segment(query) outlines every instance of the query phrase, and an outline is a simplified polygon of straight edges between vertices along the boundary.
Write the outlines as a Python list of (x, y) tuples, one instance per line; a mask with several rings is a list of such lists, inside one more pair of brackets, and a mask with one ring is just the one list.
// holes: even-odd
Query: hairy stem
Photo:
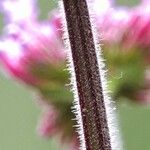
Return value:
[(83, 128), (85, 143), (86, 150), (111, 150), (110, 138), (109, 131), (106, 114), (103, 92), (100, 73), (98, 63), (95, 45), (91, 26), (89, 13), (87, 4), (86, 0), (63, 0), (66, 18), (70, 44), (74, 67), (75, 73), (79, 100), (81, 112)]

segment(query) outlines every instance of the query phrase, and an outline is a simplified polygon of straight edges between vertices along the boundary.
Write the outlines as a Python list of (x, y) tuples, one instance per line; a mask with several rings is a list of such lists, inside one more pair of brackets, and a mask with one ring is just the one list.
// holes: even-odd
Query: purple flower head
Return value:
[[(65, 134), (66, 130), (63, 130), (65, 127), (62, 120), (61, 126), (58, 120), (65, 116), (64, 109), (56, 107), (61, 104), (63, 104), (70, 112), (70, 107), (68, 108), (68, 102), (71, 107), (71, 97), (64, 88), (64, 82), (68, 79), (66, 76), (66, 72), (62, 74), (64, 67), (66, 55), (65, 50), (60, 37), (61, 35), (58, 30), (58, 24), (57, 17), (53, 17), (52, 21), (39, 21), (34, 12), (35, 6), (33, 5), (35, 1), (28, 1), (21, 0), (17, 1), (3, 1), (3, 10), (7, 21), (4, 29), (4, 33), (1, 37), (0, 44), (0, 59), (1, 63), (10, 74), (14, 77), (35, 88), (40, 98), (46, 106), (45, 108), (40, 105), (43, 113), (38, 128), (40, 135), (48, 137), (60, 132), (61, 136)], [(67, 105), (64, 97), (62, 101), (58, 97), (56, 96), (64, 92), (69, 95)], [(19, 15), (17, 10), (16, 12), (17, 7), (22, 13)], [(61, 79), (57, 78), (61, 74)], [(63, 115), (60, 115), (61, 111), (63, 111)], [(53, 94), (54, 92), (58, 92), (58, 94)], [(12, 8), (10, 4), (14, 6)], [(21, 9), (22, 6), (25, 9)], [(62, 68), (61, 72), (59, 69)], [(59, 112), (59, 115), (56, 113)]]
[(1, 63), (3, 63), (5, 67), (12, 75), (21, 79), (25, 82), (28, 83), (32, 83), (32, 85), (35, 81), (35, 78), (33, 77), (32, 76), (29, 72), (26, 71), (26, 67), (24, 65), (22, 61), (23, 57), (23, 53), (24, 53), (22, 48), (20, 44), (12, 39), (10, 38), (11, 39), (7, 39), (3, 41), (1, 41), (0, 46), (0, 53)]
[(112, 0), (105, 0), (101, 1), (97, 0), (93, 0), (93, 7), (95, 8), (93, 8), (96, 15), (100, 17), (101, 15), (101, 17), (107, 13), (109, 13), (110, 10), (113, 9), (114, 1)]
[(57, 122), (57, 115), (58, 115), (55, 109), (49, 106), (46, 106), (42, 111), (42, 116), (41, 114), (40, 120), (38, 124), (37, 131), (38, 129), (38, 132), (41, 136), (48, 137), (54, 136), (56, 133), (57, 131), (58, 133)]
[(36, 7), (35, 8), (36, 4), (36, 0), (2, 0), (2, 2), (0, 2), (1, 10), (4, 14), (6, 22), (11, 22), (20, 23), (25, 21), (26, 22), (30, 22), (30, 20), (35, 20), (37, 17), (37, 12), (38, 14)]
[(126, 29), (124, 33), (123, 41), (126, 47), (138, 47), (145, 48), (150, 47), (150, 39), (149, 41), (150, 33), (150, 8), (148, 4), (144, 2), (139, 5), (139, 6), (135, 8), (131, 11), (130, 10), (130, 15), (129, 19), (127, 23)]
[(113, 44), (119, 42), (122, 37), (123, 32), (127, 24), (128, 19), (129, 17), (128, 10), (124, 8), (119, 8), (117, 9), (112, 9), (107, 12), (109, 13), (106, 13), (103, 17), (102, 19), (102, 17), (98, 17), (97, 20), (97, 26), (99, 31), (102, 31), (102, 37), (105, 43), (106, 41), (107, 45), (108, 43)]
[(134, 99), (136, 99), (140, 104), (149, 105), (150, 105), (150, 68), (149, 67), (145, 70), (144, 77), (144, 84), (143, 88), (138, 90), (138, 92), (137, 90), (135, 94), (134, 92)]
[(56, 64), (54, 65), (60, 64), (60, 61), (64, 61), (65, 56), (64, 49), (61, 42), (58, 38), (53, 27), (50, 23), (39, 23), (41, 24), (33, 23), (35, 24), (26, 25), (21, 28), (20, 26), (14, 25), (9, 25), (7, 29), (7, 35), (5, 35), (0, 45), (1, 61), (2, 59), (3, 64), (7, 66), (6, 68), (13, 73), (13, 75), (21, 79), (26, 82), (31, 84), (35, 83), (36, 78), (32, 73), (30, 69), (32, 63), (32, 66), (34, 63), (38, 64), (43, 63), (52, 64)]

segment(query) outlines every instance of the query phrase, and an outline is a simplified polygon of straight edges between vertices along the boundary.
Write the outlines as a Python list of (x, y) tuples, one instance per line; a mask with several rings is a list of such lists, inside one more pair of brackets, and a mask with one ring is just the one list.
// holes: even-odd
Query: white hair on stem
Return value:
[(100, 42), (99, 42), (102, 37), (102, 35), (99, 35), (97, 30), (95, 22), (96, 22), (95, 17), (95, 13), (93, 5), (93, 1), (91, 0), (87, 0), (87, 1), (89, 12), (92, 29), (93, 36), (95, 45), (96, 53), (97, 58), (98, 62), (99, 69), (101, 81), (103, 93), (105, 107), (106, 109), (106, 113), (108, 125), (110, 137), (111, 142), (112, 150), (122, 150), (122, 142), (119, 131), (118, 122), (116, 111), (116, 108), (115, 103), (111, 98), (109, 95), (108, 86), (106, 77), (107, 69), (106, 71), (105, 66), (104, 59), (102, 57), (102, 50), (100, 46)]
[(82, 150), (86, 150), (86, 147), (84, 134), (82, 118), (81, 114), (81, 110), (79, 102), (79, 98), (78, 93), (75, 73), (73, 61), (69, 39), (68, 37), (69, 37), (67, 29), (67, 24), (65, 16), (64, 8), (63, 3), (62, 1), (59, 1), (59, 5), (61, 17), (62, 24), (63, 24), (62, 28), (64, 35), (63, 33), (63, 38), (66, 49), (67, 58), (68, 62), (67, 66), (68, 70), (71, 75), (70, 81), (71, 89), (72, 93), (73, 91), (74, 99), (72, 109), (72, 111), (75, 115), (76, 118), (75, 119), (77, 123), (77, 124), (73, 126), (77, 129), (77, 131), (79, 136), (80, 148)]
[[(93, 7), (93, 1), (91, 0), (87, 0), (88, 7), (90, 15), (90, 20), (92, 27), (93, 35), (98, 63), (100, 76), (102, 85), (103, 94), (106, 111), (108, 125), (110, 137), (112, 150), (122, 150), (122, 147), (121, 140), (117, 123), (117, 114), (116, 114), (114, 101), (112, 101), (109, 95), (108, 88), (107, 89), (106, 73), (104, 61), (102, 58), (102, 54), (99, 42), (100, 36), (97, 31), (95, 24), (95, 19)], [(76, 79), (73, 61), (69, 39), (67, 28), (67, 25), (65, 16), (64, 7), (62, 1), (60, 1), (59, 4), (62, 22), (63, 24), (62, 31), (63, 29), (64, 33), (63, 37), (64, 41), (67, 51), (66, 51), (68, 59), (68, 63), (67, 66), (69, 71), (71, 75), (71, 80), (70, 78), (72, 90), (71, 88), (71, 90), (74, 94), (74, 100), (73, 113), (75, 114), (77, 123), (75, 126), (79, 135), (80, 145), (80, 149), (82, 150), (86, 150), (85, 137), (83, 128), (83, 124), (82, 120), (80, 104), (79, 103), (79, 99), (77, 87)]]

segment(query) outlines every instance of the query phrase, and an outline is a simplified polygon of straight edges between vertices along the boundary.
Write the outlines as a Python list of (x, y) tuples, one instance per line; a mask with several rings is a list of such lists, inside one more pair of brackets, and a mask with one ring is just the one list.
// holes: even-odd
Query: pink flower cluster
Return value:
[(136, 7), (131, 11), (130, 10), (129, 18), (127, 23), (128, 27), (127, 25), (123, 38), (124, 41), (123, 41), (127, 48), (128, 47), (133, 47), (148, 48), (149, 50), (150, 44), (150, 39), (149, 41), (150, 33), (150, 5), (150, 1), (143, 1), (140, 6)]
[(141, 1), (138, 5), (131, 8), (120, 6), (116, 6), (114, 3), (108, 6), (105, 12), (101, 17), (101, 14), (96, 14), (96, 21), (98, 30), (102, 35), (102, 39), (104, 43), (104, 48), (109, 49), (111, 50), (113, 46), (117, 48), (123, 53), (125, 52), (138, 51), (139, 54), (143, 56), (144, 59), (143, 68), (146, 68), (144, 75), (145, 75), (144, 79), (143, 88), (134, 93), (133, 92), (134, 98), (134, 99), (140, 102), (140, 103), (149, 104), (150, 100), (149, 96), (150, 94), (150, 41), (150, 1), (148, 0), (141, 0)]
[(4, 32), (5, 34), (1, 37), (0, 46), (0, 54), (1, 62), (6, 66), (5, 68), (9, 70), (11, 74), (29, 84), (34, 85), (42, 81), (35, 76), (30, 72), (30, 65), (33, 65), (33, 63), (39, 64), (42, 63), (46, 63), (54, 65), (60, 64), (65, 58), (65, 53), (63, 45), (61, 40), (57, 32), (57, 27), (54, 22), (44, 21), (43, 22), (38, 20), (36, 15), (37, 13), (34, 8), (35, 1), (31, 0), (24, 1), (24, 0), (13, 1), (7, 0), (1, 4), (5, 14), (7, 22), (5, 26)]
[[(51, 21), (47, 20), (41, 21), (38, 18), (38, 12), (36, 7), (37, 5), (36, 0), (15, 0), (13, 1), (9, 0), (5, 0), (0, 3), (0, 7), (5, 18), (5, 24), (4, 33), (1, 37), (0, 42), (0, 62), (3, 66), (8, 72), (12, 76), (35, 88), (37, 90), (42, 85), (49, 82), (53, 82), (54, 81), (49, 81), (43, 77), (36, 75), (33, 71), (34, 69), (44, 65), (47, 66), (51, 66), (56, 69), (60, 66), (64, 64), (66, 56), (65, 49), (62, 43), (58, 29), (59, 22), (56, 15)], [(53, 135), (58, 132), (57, 115), (58, 115), (56, 110), (53, 106), (48, 103), (43, 101), (43, 98), (41, 98), (42, 102), (40, 102), (40, 106), (42, 110), (42, 114), (41, 119), (38, 126), (38, 130), (40, 135), (48, 137)]]
[(149, 41), (150, 33), (150, 1), (148, 0), (143, 0), (139, 5), (132, 8), (118, 6), (118, 7), (112, 5), (105, 13), (102, 17), (97, 14), (96, 13), (97, 19), (96, 17), (97, 23), (97, 25), (100, 33), (102, 30), (103, 40), (112, 45), (113, 44), (121, 44), (121, 42), (126, 47), (137, 47), (139, 46), (143, 48), (145, 47), (149, 48), (150, 46), (150, 39)]

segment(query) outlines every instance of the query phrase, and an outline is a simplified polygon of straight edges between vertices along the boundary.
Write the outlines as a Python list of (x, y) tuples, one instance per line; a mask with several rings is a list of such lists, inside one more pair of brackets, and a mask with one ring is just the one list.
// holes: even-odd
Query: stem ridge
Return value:
[(90, 19), (88, 8), (86, 0), (63, 0), (66, 18), (70, 44), (71, 48), (74, 67), (75, 71), (77, 87), (82, 119), (83, 123), (83, 127), (86, 149), (87, 150), (112, 150), (111, 145), (108, 125), (104, 100), (103, 91), (100, 74), (96, 53), (96, 51)]

